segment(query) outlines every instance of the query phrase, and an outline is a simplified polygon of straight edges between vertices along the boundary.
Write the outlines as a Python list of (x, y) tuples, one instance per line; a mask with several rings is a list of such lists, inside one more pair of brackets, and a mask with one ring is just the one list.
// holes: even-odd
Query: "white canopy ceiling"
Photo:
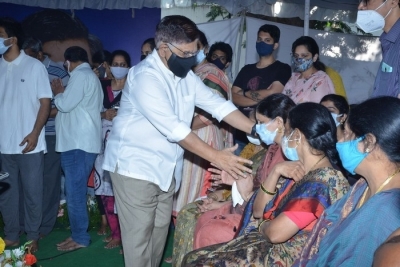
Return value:
[[(231, 14), (236, 14), (244, 10), (251, 13), (264, 15), (274, 17), (297, 17), (304, 18), (304, 0), (210, 0), (212, 1), (204, 0), (67, 0), (0, 0), (0, 2), (31, 6), (37, 6), (46, 8), (61, 9), (81, 9), (85, 8), (98, 9), (126, 9), (147, 7), (152, 8), (187, 7), (196, 4), (204, 4), (215, 3), (225, 7)], [(310, 19), (321, 20), (337, 20), (354, 22), (358, 3), (358, 0), (310, 0)]]

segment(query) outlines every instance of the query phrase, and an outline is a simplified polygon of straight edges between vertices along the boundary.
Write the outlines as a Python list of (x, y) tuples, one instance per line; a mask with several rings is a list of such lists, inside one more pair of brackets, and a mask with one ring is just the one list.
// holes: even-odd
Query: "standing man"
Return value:
[(188, 150), (207, 160), (236, 177), (246, 175), (242, 171), (252, 172), (243, 163), (252, 163), (232, 154), (233, 148), (221, 151), (213, 149), (192, 132), (190, 127), (195, 106), (208, 112), (219, 121), (223, 120), (234, 127), (249, 133), (255, 132), (255, 126), (230, 102), (213, 93), (190, 69), (197, 64), (198, 42), (198, 27), (189, 19), (182, 16), (168, 16), (163, 18), (157, 26), (155, 36), (156, 50), (140, 63), (130, 70), (121, 100), (121, 105), (114, 123), (105, 152), (104, 169), (110, 171), (114, 189), (120, 221), (124, 251), (125, 266), (158, 267), (161, 259), (171, 218), (173, 195), (175, 187), (179, 188), (182, 174), (183, 150)]
[(53, 81), (52, 86), (54, 97), (54, 101), (58, 111), (56, 118), (56, 130), (57, 134), (56, 145), (56, 151), (61, 152), (61, 164), (65, 177), (65, 185), (67, 205), (71, 231), (71, 236), (57, 245), (59, 251), (71, 251), (83, 247), (87, 247), (90, 242), (90, 237), (87, 231), (89, 223), (88, 214), (86, 205), (87, 181), (95, 160), (101, 148), (101, 121), (100, 114), (103, 103), (103, 95), (100, 81), (88, 63), (88, 54), (84, 49), (78, 46), (73, 46), (66, 49), (64, 54), (65, 62), (70, 78), (65, 91), (60, 79)]
[(368, 33), (380, 30), (385, 31), (381, 34), (380, 39), (382, 50), (382, 59), (375, 81), (373, 91), (371, 97), (384, 96), (389, 96), (400, 97), (400, 22), (400, 4), (399, 0), (362, 0), (358, 6), (357, 25), (364, 31)]
[[(47, 147), (47, 153), (44, 157), (44, 169), (43, 192), (43, 199), (42, 222), (40, 228), (40, 234), (42, 237), (48, 235), (52, 230), (56, 221), (59, 207), (61, 182), (61, 173), (60, 154), (55, 151), (56, 138), (55, 123), (55, 117), (57, 113), (57, 110), (54, 104), (54, 99), (51, 100), (51, 109), (50, 114), (45, 126), (45, 136)], [(64, 69), (63, 67), (53, 61), (47, 56), (43, 54), (41, 40), (31, 37), (26, 39), (22, 47), (22, 48), (26, 54), (41, 61), (46, 68), (48, 75), (48, 79), (49, 83), (56, 79), (61, 79), (63, 87), (66, 87), (69, 77), (68, 73)]]
[[(260, 58), (257, 63), (244, 66), (240, 71), (233, 84), (232, 91), (232, 97), (233, 101), (246, 116), (251, 112), (260, 101), (271, 94), (282, 93), (285, 85), (291, 76), (291, 67), (287, 64), (281, 62), (275, 59), (273, 52), (279, 47), (280, 29), (274, 25), (265, 24), (259, 28), (256, 45), (256, 49)], [(243, 131), (237, 130), (235, 134), (235, 143), (237, 143), (240, 148), (235, 151), (238, 155), (240, 152), (248, 142), (246, 135)]]
[[(31, 251), (35, 252), (38, 248), (39, 230), (42, 218), (43, 178), (44, 155), (46, 148), (44, 129), (50, 110), (51, 89), (47, 77), (47, 71), (41, 62), (26, 55), (23, 50), (19, 51), (23, 42), (23, 32), (20, 24), (12, 19), (0, 18), (0, 53), (4, 55), (0, 60), (0, 147), (2, 163), (2, 170), (9, 173), (9, 177), (4, 180), (10, 184), (10, 189), (0, 195), (0, 209), (5, 225), (4, 229), (6, 246), (17, 246), (19, 242), (20, 225), (19, 220), (19, 207), (24, 208), (24, 223), (27, 240), (31, 240)], [(20, 206), (20, 190), (23, 195)]]

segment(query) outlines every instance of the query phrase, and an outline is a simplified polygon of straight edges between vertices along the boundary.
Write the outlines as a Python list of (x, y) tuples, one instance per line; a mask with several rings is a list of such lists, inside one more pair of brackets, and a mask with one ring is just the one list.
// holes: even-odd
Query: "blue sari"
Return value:
[(314, 228), (299, 258), (293, 266), (371, 266), (373, 261), (373, 256), (375, 251), (390, 235), (394, 231), (400, 226), (400, 189), (393, 189), (381, 192), (371, 197), (364, 205), (359, 208), (357, 206), (367, 186), (365, 179), (360, 179), (352, 188), (349, 193), (326, 210), (320, 218)]

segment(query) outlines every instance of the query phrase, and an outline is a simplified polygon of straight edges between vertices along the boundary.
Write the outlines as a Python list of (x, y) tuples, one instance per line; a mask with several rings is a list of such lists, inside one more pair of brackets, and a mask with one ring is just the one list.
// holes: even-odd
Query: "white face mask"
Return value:
[(200, 50), (196, 56), (197, 65), (201, 63), (206, 57), (205, 52), (204, 54), (204, 50)]
[(261, 142), (259, 138), (254, 137), (251, 135), (247, 134), (247, 138), (249, 141), (251, 143), (258, 146), (261, 145)]
[(122, 79), (128, 74), (129, 70), (129, 68), (119, 67), (111, 67), (110, 70), (111, 68), (111, 73), (112, 73), (115, 79)]
[(335, 123), (335, 124), (337, 128), (340, 124), (340, 123), (337, 118), (340, 117), (341, 117), (344, 115), (342, 114), (331, 113), (331, 115)]
[(1, 55), (7, 52), (8, 48), (12, 46), (12, 44), (8, 46), (5, 46), (4, 42), (9, 39), (11, 38), (0, 38), (0, 53)]
[(356, 23), (358, 27), (362, 29), (365, 33), (370, 33), (381, 30), (384, 28), (385, 24), (385, 18), (391, 13), (392, 9), (392, 7), (390, 10), (385, 17), (384, 17), (376, 11), (380, 8), (385, 4), (387, 0), (384, 2), (378, 7), (374, 10), (359, 10), (357, 14), (357, 19)]

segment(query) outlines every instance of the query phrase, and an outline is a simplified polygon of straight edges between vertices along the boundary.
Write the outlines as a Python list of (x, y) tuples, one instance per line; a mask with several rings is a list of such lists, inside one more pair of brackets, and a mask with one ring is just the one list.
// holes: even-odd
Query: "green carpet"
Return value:
[[(52, 233), (39, 241), (39, 251), (35, 255), (38, 260), (36, 267), (75, 267), (73, 266), (82, 267), (115, 267), (124, 266), (123, 255), (119, 254), (120, 249), (118, 248), (109, 250), (104, 248), (105, 243), (101, 240), (105, 237), (97, 235), (96, 230), (91, 230), (90, 233), (92, 242), (89, 247), (70, 252), (61, 252), (56, 249), (56, 243), (60, 242), (70, 236), (69, 230), (63, 229), (55, 229)], [(162, 262), (160, 267), (169, 267), (173, 265), (165, 263), (164, 259), (172, 256), (173, 238), (174, 229), (170, 229), (168, 236), (167, 243), (165, 248)], [(24, 242), (25, 235), (21, 237), (21, 242)], [(125, 253), (129, 253), (127, 250)]]

